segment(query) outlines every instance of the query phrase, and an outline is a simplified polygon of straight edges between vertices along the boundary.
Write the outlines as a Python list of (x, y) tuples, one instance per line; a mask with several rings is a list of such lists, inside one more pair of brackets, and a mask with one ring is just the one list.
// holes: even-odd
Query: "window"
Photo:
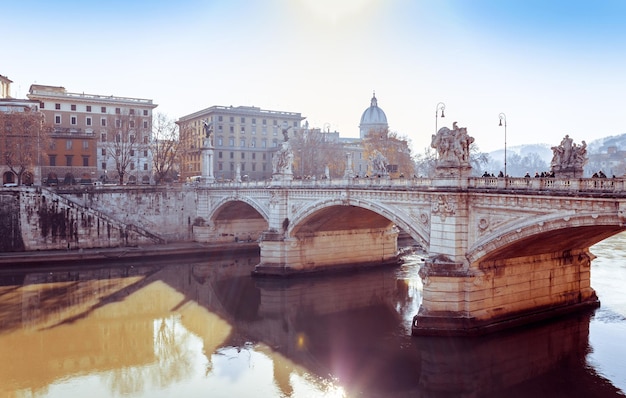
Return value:
[(252, 118), (252, 124), (253, 126), (256, 125), (256, 118)]
[(59, 115), (55, 115), (55, 124), (61, 124), (61, 116)]
[(245, 159), (245, 152), (242, 152), (241, 155), (241, 159)]
[(93, 111), (92, 110), (92, 107), (89, 105), (86, 106), (86, 111), (89, 112)]
[(256, 171), (256, 165), (254, 162), (252, 165), (252, 171)]
[(252, 141), (251, 139), (250, 146), (251, 147), (255, 148), (254, 147), (256, 146), (256, 141), (254, 138)]
[(218, 137), (218, 138), (217, 142), (218, 140), (217, 146), (223, 146), (223, 137)]
[(131, 149), (130, 151), (130, 155), (131, 157), (136, 155), (135, 154), (135, 153), (134, 149)]
[(218, 121), (221, 122), (223, 121), (223, 117), (222, 116), (218, 116)]
[(66, 143), (66, 149), (72, 149), (73, 143), (73, 141), (71, 140), (67, 140)]
[(148, 121), (143, 121), (143, 128), (146, 129), (148, 128)]
[(59, 103), (55, 103), (55, 108), (56, 110), (60, 110), (61, 108), (61, 104)]
[(122, 124), (122, 123), (120, 119), (116, 119), (115, 122), (116, 129), (117, 128), (121, 128)]
[(240, 147), (244, 147), (246, 146), (245, 141), (246, 140), (242, 138), (241, 140), (240, 138)]
[(130, 135), (129, 140), (129, 142), (134, 143), (135, 141), (135, 137), (134, 135)]
[(230, 126), (230, 128), (229, 129), (231, 134), (234, 134), (234, 126)]
[(245, 117), (241, 117), (240, 120), (241, 123), (245, 123), (246, 122)]
[(135, 169), (135, 164), (134, 163), (130, 163), (130, 169), (133, 170)]
[(234, 171), (234, 163), (231, 162), (230, 165), (230, 171)]
[[(149, 164), (145, 163), (143, 165), (143, 170), (146, 171), (148, 170), (148, 165)], [(145, 110), (144, 112), (146, 112)]]
[(89, 165), (89, 156), (84, 156), (82, 157), (83, 163), (83, 167), (88, 167)]
[(131, 109), (133, 108), (129, 109), (129, 115), (135, 115), (135, 109)]
[(121, 142), (121, 138), (120, 134), (117, 134), (116, 137), (116, 142), (119, 143)]
[(102, 162), (101, 164), (101, 168), (102, 170), (106, 170), (106, 162)]
[(107, 138), (106, 133), (101, 133), (101, 140), (102, 142), (106, 142), (107, 140)]
[(241, 134), (245, 134), (245, 126), (241, 126)]
[(146, 157), (148, 156), (148, 150), (144, 150), (143, 152), (143, 156)]
[(101, 107), (101, 113), (105, 113), (107, 112), (107, 108), (105, 107)]
[(267, 121), (268, 120), (264, 119), (262, 121), (263, 126), (266, 126), (267, 125)]
[(66, 166), (71, 167), (72, 165), (73, 155), (65, 155), (66, 159)]
[(267, 140), (265, 139), (263, 139), (261, 143), (262, 143), (262, 148), (267, 148)]
[(277, 120), (274, 119), (273, 122), (273, 126), (277, 126), (278, 124)]
[(49, 165), (52, 166), (56, 166), (56, 155), (48, 155), (49, 157)]
[(296, 121), (293, 122), (293, 127), (298, 127), (298, 122)]
[(117, 107), (116, 109), (115, 107), (115, 114), (121, 114), (121, 108)]
[(83, 149), (89, 149), (89, 141), (87, 140), (83, 140), (82, 143)]
[(143, 116), (148, 116), (148, 110), (145, 110), (144, 108), (143, 112)]
[(135, 126), (135, 122), (134, 120), (130, 120), (129, 122), (129, 126), (130, 128), (134, 128)]
[(40, 102), (40, 109), (44, 109), (45, 107), (45, 106), (44, 102)]
[(234, 144), (234, 139), (235, 138), (231, 137), (229, 139), (229, 146), (232, 147), (236, 144)]
[(105, 118), (101, 118), (101, 125), (102, 127), (106, 127), (107, 123), (106, 121), (108, 120)]
[(101, 150), (101, 154), (102, 156), (106, 156), (106, 149), (102, 148)]
[(72, 111), (76, 111), (76, 105), (75, 104), (71, 104), (71, 109)]
[(255, 135), (256, 135), (256, 129), (254, 126), (251, 131), (252, 134)]
[(71, 116), (70, 119), (70, 124), (72, 125), (76, 125), (77, 123), (77, 117), (75, 116)]
[(230, 159), (234, 159), (234, 153), (232, 152), (230, 152)]
[(221, 159), (223, 158), (223, 152), (219, 151), (221, 152), (218, 152), (218, 158)]
[(144, 135), (143, 138), (143, 144), (148, 144), (149, 135), (148, 137), (148, 135)]
[(219, 171), (223, 170), (223, 163), (219, 162), (218, 165), (218, 170), (221, 170)]
[(256, 153), (253, 152), (252, 154), (252, 158), (253, 160), (256, 159)]
[(92, 126), (92, 118), (90, 117), (86, 117), (86, 125), (88, 126)]
[(234, 123), (234, 118), (232, 115), (229, 119), (230, 123)]

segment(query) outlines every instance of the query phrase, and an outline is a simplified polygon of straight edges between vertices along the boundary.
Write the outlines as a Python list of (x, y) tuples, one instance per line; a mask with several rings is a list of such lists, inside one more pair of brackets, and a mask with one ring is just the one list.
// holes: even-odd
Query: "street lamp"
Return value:
[(507, 125), (506, 116), (504, 113), (500, 113), (499, 116), (499, 126), (503, 126), (502, 122), (504, 119), (504, 171), (505, 183), (506, 185), (507, 171), (507, 155), (506, 151), (507, 133)]
[(438, 113), (441, 108), (441, 117), (444, 118), (445, 116), (444, 112), (445, 108), (445, 104), (443, 102), (439, 102), (436, 107), (435, 120), (435, 134), (437, 134), (437, 125)]

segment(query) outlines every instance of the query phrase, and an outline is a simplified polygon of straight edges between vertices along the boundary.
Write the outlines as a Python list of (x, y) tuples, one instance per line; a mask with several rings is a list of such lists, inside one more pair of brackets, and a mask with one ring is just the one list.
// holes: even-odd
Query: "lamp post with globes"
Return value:
[(435, 133), (436, 135), (438, 131), (437, 128), (437, 123), (439, 115), (438, 114), (440, 109), (441, 111), (441, 117), (444, 118), (445, 116), (444, 112), (445, 108), (445, 104), (443, 102), (439, 102), (436, 107), (435, 120)]
[(506, 150), (507, 144), (507, 122), (505, 113), (500, 113), (499, 116), (499, 126), (503, 126), (503, 119), (504, 121), (504, 170), (505, 184), (506, 186), (507, 172), (507, 148)]

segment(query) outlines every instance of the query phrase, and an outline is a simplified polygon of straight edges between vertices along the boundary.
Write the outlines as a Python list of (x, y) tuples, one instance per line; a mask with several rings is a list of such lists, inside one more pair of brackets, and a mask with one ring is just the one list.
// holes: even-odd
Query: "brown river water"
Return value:
[(617, 235), (593, 247), (592, 283), (603, 305), (599, 309), (517, 329), (475, 338), (411, 337), (411, 319), (417, 312), (421, 299), (421, 282), (417, 273), (422, 257), (410, 254), (402, 266), (349, 274), (279, 280), (249, 277), (258, 258), (247, 256), (225, 256), (208, 260), (184, 260), (144, 263), (140, 261), (103, 266), (83, 265), (50, 269), (4, 270), (0, 273), (0, 397), (449, 397), (603, 397), (626, 396), (626, 234)]

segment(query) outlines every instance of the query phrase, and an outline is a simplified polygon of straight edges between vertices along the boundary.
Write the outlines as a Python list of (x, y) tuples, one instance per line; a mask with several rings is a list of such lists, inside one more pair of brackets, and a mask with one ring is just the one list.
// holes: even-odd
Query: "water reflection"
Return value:
[(296, 279), (254, 279), (249, 276), (258, 257), (231, 257), (196, 263), (124, 264), (103, 268), (76, 267), (65, 269), (16, 272), (4, 271), (0, 280), (0, 395), (12, 397), (122, 396), (133, 397), (184, 396), (342, 397), (349, 396), (375, 397), (590, 396), (621, 396), (626, 380), (626, 371), (620, 372), (626, 348), (615, 343), (623, 340), (626, 323), (622, 314), (604, 306), (596, 313), (579, 314), (548, 323), (474, 339), (410, 337), (410, 323), (421, 302), (421, 285), (417, 273), (420, 257), (412, 256), (404, 266), (344, 275)]

